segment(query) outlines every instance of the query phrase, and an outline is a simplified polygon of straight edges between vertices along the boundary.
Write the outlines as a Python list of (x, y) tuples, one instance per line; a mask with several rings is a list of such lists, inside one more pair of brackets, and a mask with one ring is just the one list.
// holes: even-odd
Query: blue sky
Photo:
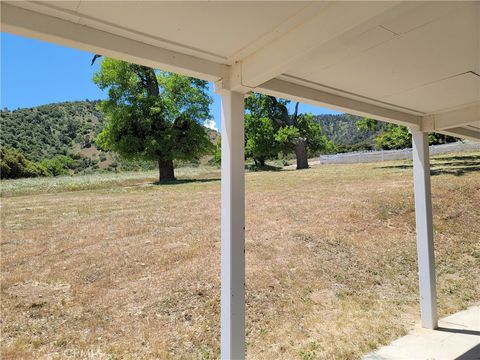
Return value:
[[(36, 40), (26, 38), (5, 33), (1, 33), (1, 93), (0, 100), (1, 108), (6, 107), (12, 109), (35, 106), (54, 102), (83, 100), (87, 99), (92, 100), (106, 98), (106, 93), (100, 90), (92, 81), (93, 73), (98, 70), (98, 62), (94, 66), (90, 65), (93, 54), (86, 52)], [(220, 128), (220, 97), (213, 92), (213, 84), (210, 84), (209, 91), (214, 100), (210, 110), (219, 130)], [(299, 112), (310, 112), (314, 114), (337, 113), (327, 109), (301, 104)]]

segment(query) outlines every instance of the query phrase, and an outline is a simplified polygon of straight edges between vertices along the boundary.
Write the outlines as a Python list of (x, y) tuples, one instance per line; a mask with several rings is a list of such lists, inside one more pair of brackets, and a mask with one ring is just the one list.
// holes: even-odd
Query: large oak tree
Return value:
[(253, 158), (256, 164), (264, 166), (265, 160), (275, 158), (279, 152), (288, 153), (294, 152), (296, 157), (297, 169), (303, 169), (308, 168), (308, 154), (331, 148), (332, 144), (322, 132), (320, 125), (314, 121), (314, 117), (309, 114), (298, 114), (299, 102), (295, 104), (293, 113), (289, 114), (287, 106), (290, 101), (253, 92), (246, 100), (245, 130), (246, 144), (246, 156)]
[(207, 93), (207, 82), (175, 74), (155, 70), (148, 67), (129, 63), (105, 57), (102, 62), (100, 69), (94, 76), (94, 82), (102, 89), (108, 89), (108, 99), (101, 102), (100, 108), (106, 115), (106, 126), (96, 139), (97, 145), (106, 150), (112, 150), (128, 159), (140, 159), (156, 161), (159, 167), (159, 182), (175, 180), (173, 160), (191, 160), (212, 152), (213, 146), (202, 123), (210, 117), (209, 109), (212, 99)]

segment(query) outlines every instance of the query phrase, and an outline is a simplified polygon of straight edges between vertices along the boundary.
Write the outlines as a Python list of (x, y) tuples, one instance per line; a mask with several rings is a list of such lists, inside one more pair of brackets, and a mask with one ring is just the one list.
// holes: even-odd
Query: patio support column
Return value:
[(415, 204), (417, 243), (418, 265), (420, 302), (421, 314), (421, 324), (423, 328), (434, 329), (438, 327), (436, 296), (435, 264), (434, 251), (431, 190), (429, 152), (428, 141), (428, 133), (411, 129), (413, 148), (413, 161)]
[(222, 124), (221, 147), (221, 360), (245, 359), (245, 191), (244, 168), (244, 94), (236, 92), (223, 90), (222, 95)]

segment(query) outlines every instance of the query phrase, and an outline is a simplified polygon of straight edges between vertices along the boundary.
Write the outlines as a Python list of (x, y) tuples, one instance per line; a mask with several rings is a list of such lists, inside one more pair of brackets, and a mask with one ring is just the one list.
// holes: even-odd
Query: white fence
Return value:
[[(332, 155), (324, 155), (320, 156), (319, 161), (320, 164), (344, 163), (354, 163), (377, 162), (393, 160), (401, 160), (412, 159), (412, 149), (410, 148), (400, 150), (391, 150), (371, 151), (359, 152), (343, 153)], [(453, 153), (454, 152), (467, 152), (480, 151), (480, 142), (458, 142), (439, 145), (434, 145), (430, 146), (430, 155)]]

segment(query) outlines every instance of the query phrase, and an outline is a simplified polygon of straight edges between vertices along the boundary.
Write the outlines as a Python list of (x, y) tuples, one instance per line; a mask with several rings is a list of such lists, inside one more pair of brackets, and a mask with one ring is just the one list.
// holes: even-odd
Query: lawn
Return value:
[[(66, 178), (7, 181), (2, 183), (1, 284), (1, 358), (50, 359), (80, 358), (109, 359), (213, 359), (219, 357), (220, 262), (220, 172), (214, 168), (181, 170), (179, 183), (167, 185), (155, 185), (156, 173), (114, 174)], [(419, 319), (416, 265), (415, 229), (411, 162), (393, 162), (347, 165), (321, 165), (302, 171), (293, 170), (250, 172), (246, 174), (247, 355), (248, 359), (353, 359), (406, 333)], [(434, 161), (432, 183), (439, 307), (441, 317), (480, 302), (480, 153), (437, 156)]]

